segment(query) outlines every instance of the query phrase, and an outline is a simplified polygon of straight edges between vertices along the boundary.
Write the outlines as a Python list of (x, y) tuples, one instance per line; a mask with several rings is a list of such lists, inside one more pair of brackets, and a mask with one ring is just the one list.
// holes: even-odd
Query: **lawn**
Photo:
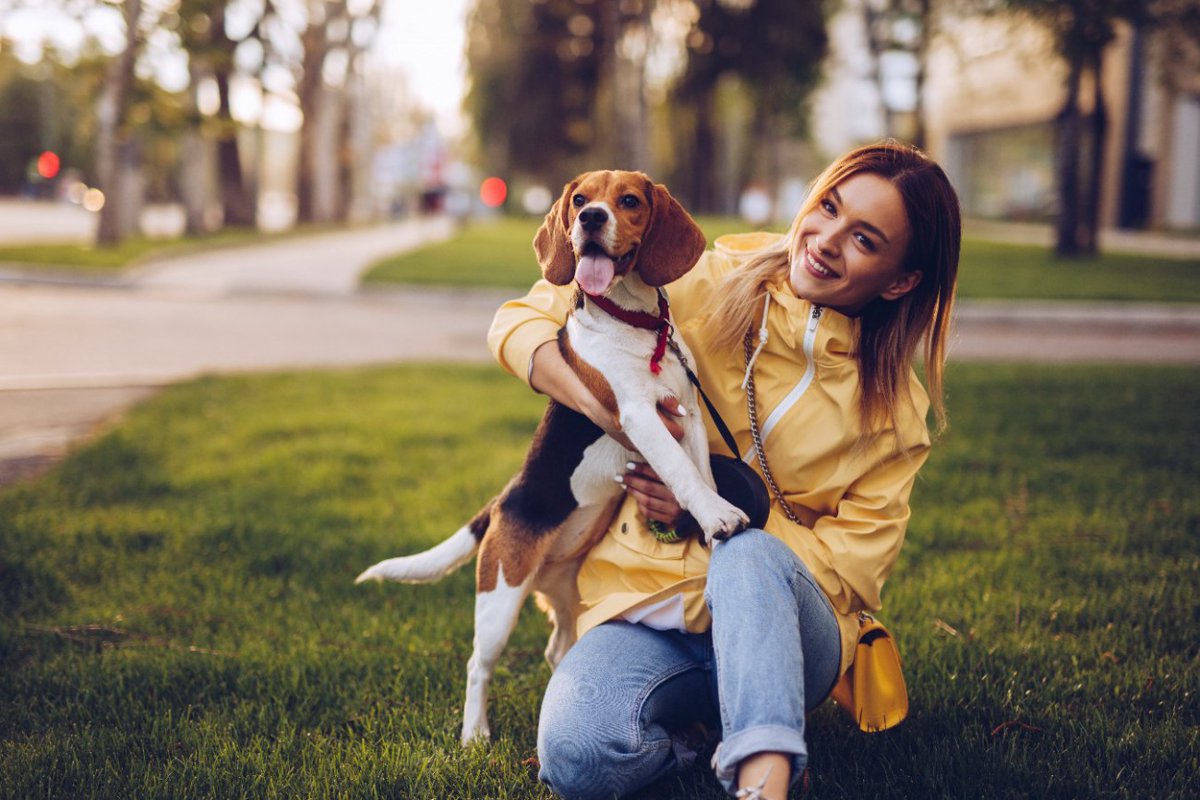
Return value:
[[(1056, 259), (1048, 248), (965, 240), (960, 268), (959, 295), (965, 298), (1075, 300), (1112, 300), (1158, 302), (1200, 302), (1200, 262), (1104, 253), (1099, 259), (1068, 260)], [(410, 283), (526, 289), (538, 275), (531, 245), (539, 220), (508, 218), (499, 221), (469, 225), (455, 239), (381, 261), (366, 276), (367, 283)], [(708, 217), (699, 220), (710, 242), (722, 234), (747, 229), (739, 219)]]
[(283, 238), (308, 235), (336, 229), (335, 225), (302, 225), (291, 230), (279, 232), (264, 232), (248, 227), (230, 227), (208, 235), (165, 239), (137, 236), (126, 238), (116, 245), (104, 247), (87, 244), (36, 244), (0, 246), (0, 266), (13, 266), (30, 270), (47, 269), (96, 275), (116, 275), (124, 270), (152, 260), (179, 257), (195, 251), (255, 244)]
[[(357, 571), (380, 558), (421, 549), (449, 534), (498, 488), (519, 462), (540, 412), (540, 399), (494, 367), (412, 367), (209, 379), (168, 389), (45, 477), (0, 492), (0, 797), (344, 797), (545, 798), (533, 777), (537, 707), (549, 672), (541, 659), (548, 627), (527, 607), (492, 687), (493, 745), (463, 751), (456, 742), (472, 627), (471, 569), (431, 586), (352, 586)], [(1193, 368), (1005, 367), (953, 364), (948, 377), (952, 422), (917, 484), (909, 540), (885, 594), (885, 613), (904, 652), (914, 713), (892, 733), (863, 735), (828, 704), (810, 717), (814, 798), (1185, 798), (1200, 781), (1200, 466), (1199, 371)], [(643, 798), (723, 797), (703, 767), (644, 793)]]

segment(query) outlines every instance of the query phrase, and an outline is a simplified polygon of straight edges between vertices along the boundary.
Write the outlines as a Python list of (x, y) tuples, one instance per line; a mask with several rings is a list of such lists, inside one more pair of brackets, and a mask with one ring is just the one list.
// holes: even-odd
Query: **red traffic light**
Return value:
[(488, 177), (482, 183), (480, 189), (480, 197), (482, 202), (489, 207), (496, 208), (503, 204), (507, 195), (507, 187), (505, 182), (501, 178), (495, 177)]
[(57, 176), (60, 170), (61, 164), (59, 156), (55, 153), (51, 151), (44, 151), (39, 156), (37, 160), (37, 167), (38, 175), (44, 179), (51, 179)]

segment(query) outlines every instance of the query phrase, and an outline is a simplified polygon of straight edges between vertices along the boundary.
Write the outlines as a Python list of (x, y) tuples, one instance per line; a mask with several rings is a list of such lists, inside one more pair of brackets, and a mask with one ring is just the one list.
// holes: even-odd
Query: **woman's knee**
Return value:
[[(597, 629), (586, 635), (579, 653), (573, 649), (552, 676), (543, 701), (538, 729), (539, 778), (561, 796), (568, 798), (610, 798), (624, 793), (643, 771), (656, 769), (655, 751), (659, 742), (649, 742), (637, 722), (640, 716), (635, 710), (647, 687), (630, 683), (628, 672), (614, 663), (604, 663), (616, 657), (620, 646), (631, 647), (628, 631)], [(661, 750), (669, 749), (669, 742), (664, 742)]]
[(778, 538), (762, 530), (750, 529), (718, 544), (713, 548), (708, 574), (708, 589), (710, 594), (719, 595), (722, 590), (728, 588), (737, 591), (742, 585), (755, 585), (768, 578), (779, 577), (788, 582), (794, 574), (799, 561), (788, 547)]
[[(583, 709), (576, 709), (574, 714), (543, 714), (539, 726), (538, 737), (539, 779), (561, 797), (574, 799), (619, 797), (642, 784), (641, 774), (648, 770), (652, 773), (656, 771), (652, 750), (656, 749), (653, 743), (639, 741), (635, 733), (628, 729), (626, 720), (604, 720), (585, 713)], [(665, 752), (669, 749), (669, 742), (664, 742), (661, 749)]]

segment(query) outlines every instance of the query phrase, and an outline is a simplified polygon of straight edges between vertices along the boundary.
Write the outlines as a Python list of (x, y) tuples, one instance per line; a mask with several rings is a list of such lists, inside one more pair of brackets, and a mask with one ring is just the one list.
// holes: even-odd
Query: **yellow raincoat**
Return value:
[[(859, 328), (856, 320), (796, 297), (785, 280), (770, 289), (769, 338), (754, 366), (759, 418), (766, 455), (778, 484), (804, 526), (790, 522), (775, 500), (765, 529), (785, 542), (807, 566), (835, 609), (842, 633), (842, 671), (851, 664), (858, 628), (857, 611), (878, 611), (881, 591), (904, 541), (912, 483), (931, 445), (925, 421), (929, 397), (914, 374), (910, 374), (911, 404), (901, 403), (897, 428), (877, 431), (859, 448), (858, 371), (854, 354)], [(680, 594), (686, 628), (694, 633), (707, 630), (711, 621), (703, 597), (709, 552), (695, 537), (671, 545), (657, 542), (633, 500), (626, 497), (603, 539), (588, 554), (577, 579), (582, 601), (577, 627), (580, 636), (595, 625)], [(715, 352), (710, 343), (714, 332), (709, 320), (723, 277), (745, 260), (745, 250), (762, 243), (759, 233), (721, 237), (691, 272), (668, 287), (672, 318), (694, 355), (695, 367), (705, 390), (734, 435), (743, 456), (757, 468), (743, 389), (744, 357), (739, 346), (735, 352)], [(491, 351), (505, 369), (527, 381), (532, 354), (539, 346), (554, 339), (571, 306), (574, 289), (539, 281), (525, 297), (505, 303), (495, 316), (488, 338)], [(727, 447), (708, 419), (710, 451), (724, 453)]]

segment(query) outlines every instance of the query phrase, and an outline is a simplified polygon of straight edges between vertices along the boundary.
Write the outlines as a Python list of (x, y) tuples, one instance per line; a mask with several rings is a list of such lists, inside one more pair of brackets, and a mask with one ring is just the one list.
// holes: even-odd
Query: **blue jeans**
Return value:
[(798, 779), (807, 762), (804, 713), (825, 699), (838, 675), (841, 635), (830, 604), (801, 561), (777, 538), (753, 529), (716, 545), (711, 556), (705, 597), (713, 618), (712, 633), (700, 634), (658, 630), (617, 620), (591, 629), (568, 653), (551, 677), (542, 706), (538, 734), (540, 779), (565, 798), (610, 798), (623, 796), (692, 765), (696, 755), (679, 734), (696, 722), (721, 729), (722, 740), (713, 759), (716, 776), (732, 794), (739, 763), (758, 752), (782, 752), (793, 756), (793, 780)]

